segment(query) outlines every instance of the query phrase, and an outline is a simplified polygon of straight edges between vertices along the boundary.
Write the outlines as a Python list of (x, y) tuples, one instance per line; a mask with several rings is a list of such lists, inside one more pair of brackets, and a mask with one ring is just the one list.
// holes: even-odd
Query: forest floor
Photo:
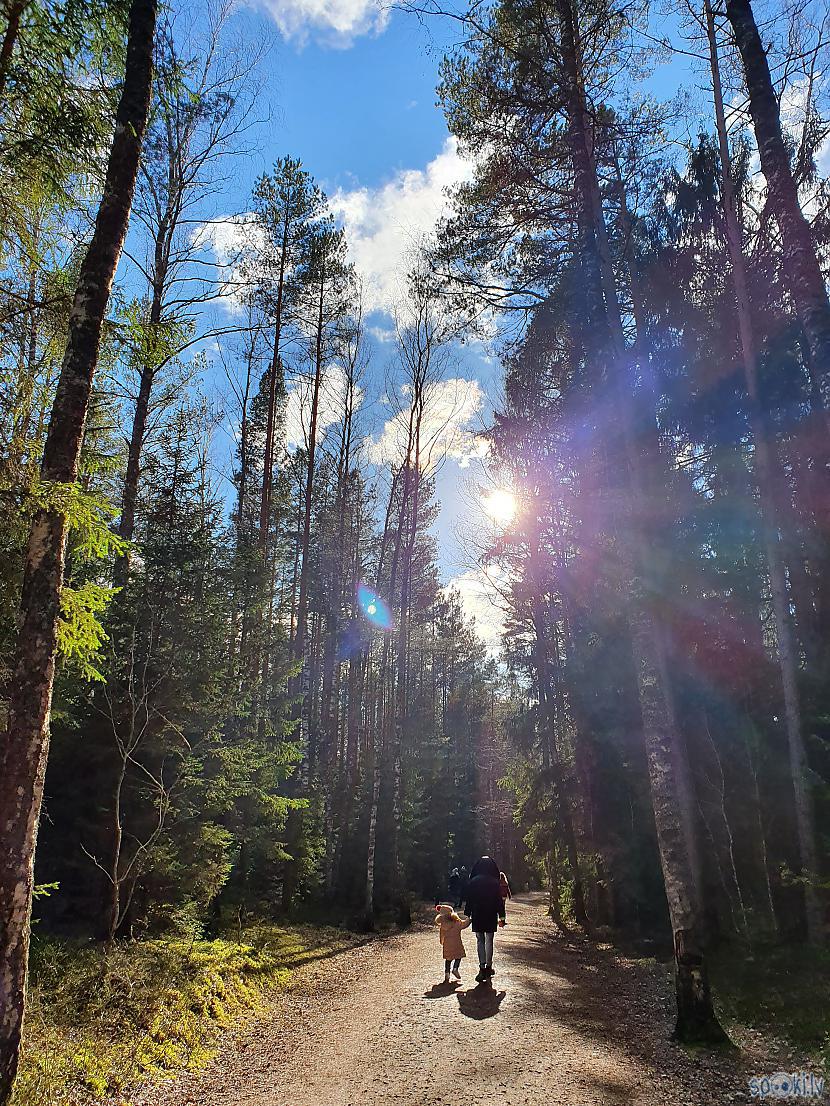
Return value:
[(497, 935), (493, 986), (476, 984), (475, 942), (467, 930), (462, 983), (445, 984), (435, 928), (422, 922), (405, 933), (385, 937), (299, 969), (289, 990), (276, 998), (267, 1016), (226, 1037), (212, 1062), (200, 1074), (185, 1074), (163, 1085), (148, 1086), (130, 1097), (131, 1106), (381, 1106), (404, 1103), (414, 1106), (441, 1106), (457, 1100), (468, 1106), (551, 1104), (555, 1106), (705, 1106), (750, 1100), (749, 1077), (811, 1067), (807, 1060), (755, 1031), (729, 1026), (740, 1051), (706, 1053), (686, 1050), (671, 1042), (672, 998), (666, 967), (651, 961), (630, 961), (610, 947), (559, 935), (545, 915), (542, 895), (524, 895), (509, 904), (508, 926)]

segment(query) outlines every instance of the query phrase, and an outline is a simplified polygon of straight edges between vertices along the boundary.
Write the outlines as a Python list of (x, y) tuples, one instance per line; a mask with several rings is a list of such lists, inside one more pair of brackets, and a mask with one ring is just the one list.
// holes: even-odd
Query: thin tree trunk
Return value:
[[(35, 847), (48, 751), (48, 735), (67, 530), (67, 517), (54, 507), (39, 508), (32, 522), (24, 567), (18, 648), (0, 764), (0, 1062), (0, 1106), (9, 1101), (18, 1064), (24, 1009)], [(150, 100), (156, 0), (133, 0), (130, 10), (125, 76), (95, 229), (80, 272), (70, 316), (67, 346), (50, 420), (41, 471), (44, 482), (73, 485), (76, 481), (91, 389), (110, 292), (127, 229)]]
[(274, 339), (272, 359), (270, 368), (264, 466), (260, 505), (260, 545), (264, 556), (267, 552), (272, 498), (274, 453), (276, 428), (277, 384), (277, 375), (281, 373), (280, 348), (286, 263), (288, 246), (289, 216), (289, 206), (286, 202), (283, 224), (283, 234), (281, 247), (275, 313)]
[[(147, 430), (151, 393), (156, 371), (151, 352), (149, 351), (142, 364), (139, 388), (132, 424), (125, 475), (118, 532), (120, 537), (130, 542), (134, 535), (141, 457)], [(161, 319), (162, 307), (160, 286), (154, 287), (148, 323), (150, 335), (154, 333)], [(116, 574), (116, 582), (122, 586), (126, 581), (130, 559), (126, 553), (120, 560)]]
[(532, 618), (536, 640), (537, 675), (539, 687), (540, 722), (545, 764), (553, 773), (557, 794), (559, 817), (563, 835), (565, 848), (574, 883), (574, 917), (578, 925), (585, 930), (590, 928), (587, 912), (571, 803), (555, 738), (555, 721), (547, 642), (542, 607), (537, 595), (534, 599)]
[[(410, 911), (401, 882), (400, 845), (402, 814), (402, 757), (404, 733), (409, 699), (409, 629), (411, 598), (412, 566), (417, 536), (421, 481), (420, 434), (422, 406), (414, 427), (414, 470), (408, 531), (404, 552), (401, 582), (400, 615), (398, 635), (396, 685), (394, 692), (394, 738), (392, 752), (393, 785), (392, 838), (390, 849), (395, 894), (402, 924), (410, 924)], [(405, 524), (402, 514), (401, 531)]]
[[(387, 719), (391, 717), (393, 729), (396, 721), (396, 674), (392, 672), (391, 687), (391, 708), (384, 711), (384, 699), (387, 673), (391, 651), (390, 640), (387, 635), (383, 642), (377, 682), (377, 722), (372, 739), (374, 743), (373, 782), (370, 804), (370, 831), (367, 857), (367, 910), (370, 899), (374, 911), (374, 881), (375, 835), (381, 788), (381, 779), (389, 762), (391, 741), (387, 733)], [(409, 502), (411, 486), (411, 466), (414, 438), (414, 425), (416, 401), (414, 395), (408, 425), (407, 445), (403, 464), (393, 478), (388, 501), (376, 581), (376, 590), (381, 587), (382, 571), (385, 549), (391, 528), (395, 494), (400, 472), (404, 474), (398, 517), (398, 524), (394, 529), (394, 535), (388, 585), (388, 596), (391, 605), (396, 589), (403, 538), (405, 512)], [(393, 764), (393, 795), (395, 789)]]
[(294, 643), (294, 660), (302, 660), (305, 648), (308, 601), (310, 532), (313, 500), (317, 425), (322, 374), (323, 311), (324, 301), (325, 276), (321, 274), (320, 281), (314, 375), (310, 419), (301, 543), (301, 555), (297, 611), (297, 622)]
[(375, 860), (377, 821), (380, 787), (380, 754), (375, 741), (372, 769), (372, 781), (369, 818), (364, 906), (364, 924), (367, 929), (374, 929)]
[(112, 829), (112, 843), (109, 878), (110, 886), (106, 925), (106, 940), (109, 948), (114, 943), (121, 915), (120, 892), (121, 881), (119, 875), (123, 837), (123, 830), (121, 808), (121, 798), (126, 772), (126, 759), (122, 759), (113, 794)]
[(828, 406), (828, 388), (830, 369), (830, 302), (813, 240), (810, 226), (800, 206), (797, 186), (791, 168), (789, 151), (782, 132), (779, 107), (771, 77), (767, 58), (749, 0), (726, 0), (726, 11), (742, 61), (761, 166), (769, 189), (770, 205), (781, 233), (784, 271), (819, 375), (825, 412)]
[[(298, 708), (299, 736), (301, 741), (306, 709), (304, 686), (306, 638), (307, 634), (310, 537), (313, 499), (317, 425), (323, 363), (323, 314), (325, 287), (325, 268), (320, 275), (314, 378), (311, 407), (300, 555), (300, 570), (298, 590), (296, 630), (293, 645), (293, 659), (300, 667), (294, 682), (294, 689), (300, 700)], [(291, 909), (296, 883), (297, 864), (295, 855), (301, 838), (303, 820), (301, 811), (295, 808), (289, 811), (286, 828), (287, 851), (291, 859), (286, 861), (282, 891), (282, 905), (285, 910)]]
[(811, 795), (807, 778), (807, 766), (797, 676), (798, 668), (785, 569), (781, 546), (776, 506), (774, 465), (771, 444), (764, 419), (759, 391), (757, 341), (752, 317), (741, 231), (738, 221), (731, 176), (731, 163), (723, 101), (714, 18), (710, 0), (704, 0), (721, 168), (723, 206), (732, 280), (735, 291), (739, 332), (750, 419), (755, 448), (755, 473), (759, 494), (765, 550), (769, 572), (780, 670), (783, 690), (784, 709), (801, 869), (804, 879), (804, 897), (808, 939), (814, 945), (824, 941), (821, 910), (814, 882), (818, 874), (818, 860)]

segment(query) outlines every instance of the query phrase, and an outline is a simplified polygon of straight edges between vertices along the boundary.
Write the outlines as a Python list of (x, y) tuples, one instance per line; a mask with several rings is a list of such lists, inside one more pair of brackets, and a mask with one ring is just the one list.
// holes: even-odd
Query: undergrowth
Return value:
[(220, 1029), (263, 1008), (267, 994), (287, 984), (293, 969), (305, 962), (327, 956), (355, 942), (356, 936), (332, 928), (262, 926), (244, 931), (240, 940), (151, 940), (119, 944), (111, 950), (43, 939), (33, 941), (29, 994), (21, 1066), (11, 1106), (84, 1106), (109, 1095), (128, 1103), (130, 1089), (142, 1081), (201, 1067), (210, 1058)]
[(830, 1004), (826, 999), (830, 983), (830, 954), (825, 950), (807, 947), (786, 947), (756, 948), (737, 957), (731, 950), (715, 954), (711, 967), (712, 978), (715, 982), (719, 1010), (726, 1023), (751, 1026), (782, 1041), (826, 1070), (830, 1069)]

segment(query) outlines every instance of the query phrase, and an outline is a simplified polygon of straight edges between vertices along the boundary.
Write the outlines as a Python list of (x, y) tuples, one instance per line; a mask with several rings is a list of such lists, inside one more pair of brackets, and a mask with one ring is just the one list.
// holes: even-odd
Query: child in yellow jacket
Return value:
[(460, 967), (460, 961), (466, 955), (461, 935), (461, 931), (471, 925), (472, 918), (462, 920), (450, 905), (442, 904), (436, 907), (437, 913), (433, 924), (439, 925), (439, 939), (442, 947), (445, 964), (445, 972), (444, 983), (450, 983), (450, 970), (456, 979), (461, 980)]

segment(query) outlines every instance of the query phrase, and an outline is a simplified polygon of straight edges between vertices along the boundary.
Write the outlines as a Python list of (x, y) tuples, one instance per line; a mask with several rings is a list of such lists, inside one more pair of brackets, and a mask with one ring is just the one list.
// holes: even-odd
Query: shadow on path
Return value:
[(431, 999), (446, 997), (452, 995), (460, 985), (458, 980), (456, 980), (446, 983), (442, 981), (433, 985), (428, 991), (424, 992), (423, 997)]
[[(668, 1103), (680, 1084), (695, 1085), (697, 1068), (707, 1068), (706, 1090), (719, 1085), (723, 1095), (744, 1092), (750, 1075), (757, 1070), (757, 1058), (726, 1049), (686, 1050), (671, 1039), (674, 1017), (673, 998), (668, 966), (651, 960), (631, 960), (612, 946), (599, 946), (578, 933), (561, 935), (541, 912), (535, 916), (525, 908), (506, 956), (520, 984), (517, 1000), (522, 1010), (537, 1020), (578, 1034), (596, 1053), (615, 1053), (640, 1069), (644, 1082), (663, 1082)], [(536, 907), (539, 899), (528, 895), (522, 905)]]
[(457, 996), (460, 1010), (463, 1015), (475, 1020), (482, 1020), (493, 1016), (499, 1012), (501, 1003), (505, 996), (505, 991), (496, 992), (489, 982), (482, 982), (472, 989), (458, 992)]

